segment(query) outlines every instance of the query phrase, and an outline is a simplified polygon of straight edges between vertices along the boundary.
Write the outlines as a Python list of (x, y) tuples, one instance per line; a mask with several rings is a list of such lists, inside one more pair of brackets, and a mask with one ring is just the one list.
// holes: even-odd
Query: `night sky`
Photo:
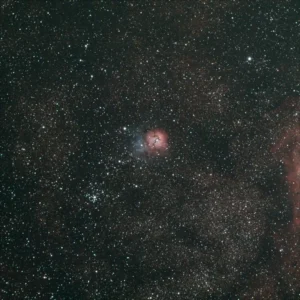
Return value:
[(300, 1), (281, 0), (121, 1), (40, 1), (2, 0), (0, 15), (0, 134), (0, 299), (130, 299), (134, 300), (159, 299), (300, 299)]

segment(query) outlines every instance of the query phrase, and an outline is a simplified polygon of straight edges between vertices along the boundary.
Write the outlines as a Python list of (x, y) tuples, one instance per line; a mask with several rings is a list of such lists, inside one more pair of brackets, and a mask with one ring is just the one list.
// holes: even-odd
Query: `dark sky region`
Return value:
[(134, 300), (159, 299), (300, 299), (300, 2), (287, 0), (123, 1), (36, 1), (2, 0), (0, 16), (0, 118), (1, 122), (0, 163), (0, 299), (130, 299)]

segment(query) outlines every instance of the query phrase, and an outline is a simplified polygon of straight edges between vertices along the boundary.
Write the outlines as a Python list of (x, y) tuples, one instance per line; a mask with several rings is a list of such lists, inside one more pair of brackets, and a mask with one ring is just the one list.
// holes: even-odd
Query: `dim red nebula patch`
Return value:
[(272, 149), (274, 156), (282, 161), (284, 165), (286, 173), (286, 178), (289, 188), (290, 197), (292, 202), (293, 208), (293, 225), (300, 229), (300, 125), (299, 127), (295, 127), (288, 130), (284, 133), (277, 143)]
[(165, 130), (157, 128), (156, 129), (152, 129), (146, 132), (145, 139), (145, 144), (147, 152), (150, 155), (156, 156), (165, 155), (168, 153), (168, 147), (169, 149), (168, 142), (168, 135)]

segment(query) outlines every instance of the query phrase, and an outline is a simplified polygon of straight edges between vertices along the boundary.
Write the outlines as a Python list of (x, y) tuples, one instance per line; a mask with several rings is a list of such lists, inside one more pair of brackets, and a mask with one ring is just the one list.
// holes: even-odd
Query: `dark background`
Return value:
[[(282, 231), (291, 219), (291, 206), (283, 166), (269, 151), (284, 131), (299, 124), (300, 46), (300, 10), (297, 1), (29, 1), (5, 1), (1, 2), (0, 56), (1, 76), (0, 85), (1, 101), (0, 184), (1, 195), (0, 294), (3, 299), (232, 299), (263, 295), (272, 299), (298, 299), (299, 287), (280, 267), (279, 252), (273, 235), (285, 239)], [(138, 149), (146, 131), (156, 128), (163, 128), (169, 135), (169, 153), (165, 156), (148, 155)], [(255, 278), (263, 278), (258, 289)]]

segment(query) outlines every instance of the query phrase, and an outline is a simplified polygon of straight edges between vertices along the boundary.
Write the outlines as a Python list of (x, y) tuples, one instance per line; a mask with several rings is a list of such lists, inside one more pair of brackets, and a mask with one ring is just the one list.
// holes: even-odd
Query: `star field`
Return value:
[(292, 299), (300, 299), (299, 245), (300, 219), (299, 211), (300, 119), (300, 5), (291, 0), (269, 1), (91, 1), (30, 2), (15, 0), (6, 0), (1, 2), (0, 57), (1, 76), (0, 209), (1, 231), (0, 256), (0, 299)]

